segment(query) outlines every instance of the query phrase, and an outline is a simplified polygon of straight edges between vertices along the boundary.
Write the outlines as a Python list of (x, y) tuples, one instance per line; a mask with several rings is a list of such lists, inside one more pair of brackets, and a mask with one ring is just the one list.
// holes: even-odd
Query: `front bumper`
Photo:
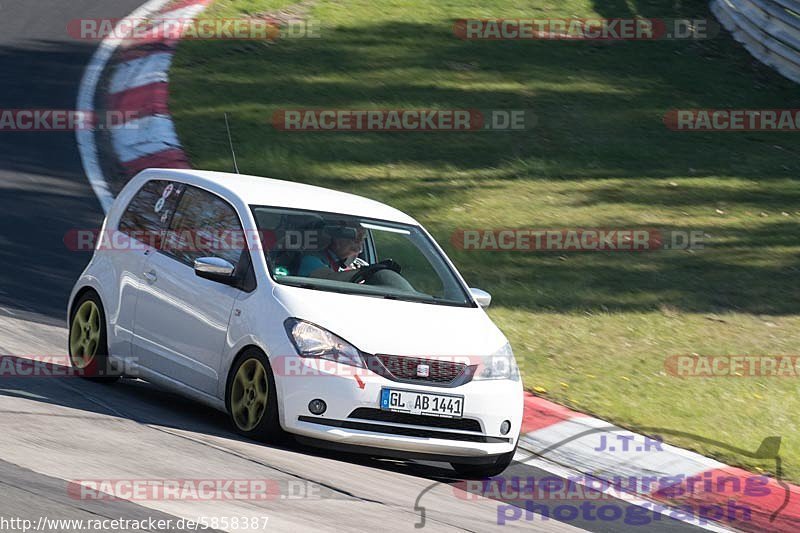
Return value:
[[(282, 424), (286, 430), (297, 435), (321, 440), (344, 447), (367, 447), (391, 456), (448, 460), (456, 458), (488, 459), (513, 451), (516, 445), (522, 421), (522, 382), (506, 380), (474, 381), (452, 388), (396, 382), (364, 369), (330, 363), (321, 368), (316, 360), (298, 358), (293, 375), (276, 373), (276, 382), (281, 393)], [(354, 411), (380, 416), (380, 395), (382, 388), (464, 396), (463, 420), (475, 421), (473, 429), (458, 429), (451, 419), (437, 419), (430, 417), (403, 416), (401, 422), (394, 420), (381, 420), (379, 416), (364, 417)], [(308, 403), (315, 399), (323, 399), (328, 406), (324, 414), (317, 416), (308, 411)], [(504, 436), (499, 429), (505, 420), (511, 422), (511, 430)]]

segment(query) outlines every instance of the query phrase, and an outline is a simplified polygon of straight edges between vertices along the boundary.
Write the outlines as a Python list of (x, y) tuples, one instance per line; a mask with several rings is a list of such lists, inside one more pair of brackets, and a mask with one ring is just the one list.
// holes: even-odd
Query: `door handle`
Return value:
[(155, 270), (150, 270), (152, 271), (144, 272), (143, 276), (148, 282), (153, 283), (157, 281), (157, 276)]

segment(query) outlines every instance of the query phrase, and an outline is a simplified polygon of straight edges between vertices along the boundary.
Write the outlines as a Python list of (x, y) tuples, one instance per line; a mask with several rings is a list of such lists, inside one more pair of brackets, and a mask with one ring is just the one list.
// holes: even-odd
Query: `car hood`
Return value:
[(325, 328), (367, 353), (412, 356), (481, 356), (496, 353), (507, 341), (482, 308), (459, 307), (392, 300), (358, 295), (352, 295), (293, 287), (284, 285), (275, 287), (274, 295), (291, 316), (308, 321)]

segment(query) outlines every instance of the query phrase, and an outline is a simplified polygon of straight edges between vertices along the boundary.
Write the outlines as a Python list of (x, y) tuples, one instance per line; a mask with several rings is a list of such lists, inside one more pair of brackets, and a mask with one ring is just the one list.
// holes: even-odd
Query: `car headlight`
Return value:
[(478, 371), (473, 379), (476, 380), (490, 380), (509, 379), (515, 381), (520, 380), (520, 373), (511, 348), (510, 344), (506, 343), (502, 348), (492, 355), (484, 357)]
[(319, 326), (298, 319), (290, 318), (285, 321), (286, 330), (298, 353), (302, 357), (325, 359), (347, 365), (364, 368), (365, 364), (358, 349), (346, 341)]

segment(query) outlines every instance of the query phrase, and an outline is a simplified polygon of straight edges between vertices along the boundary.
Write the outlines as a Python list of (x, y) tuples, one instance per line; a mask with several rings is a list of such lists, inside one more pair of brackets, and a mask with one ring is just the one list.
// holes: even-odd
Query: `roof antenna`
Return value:
[(240, 174), (233, 145), (230, 128), (228, 118), (228, 114), (226, 111), (224, 114), (227, 133), (228, 138), (231, 152), (232, 156), (234, 169), (237, 174)]

